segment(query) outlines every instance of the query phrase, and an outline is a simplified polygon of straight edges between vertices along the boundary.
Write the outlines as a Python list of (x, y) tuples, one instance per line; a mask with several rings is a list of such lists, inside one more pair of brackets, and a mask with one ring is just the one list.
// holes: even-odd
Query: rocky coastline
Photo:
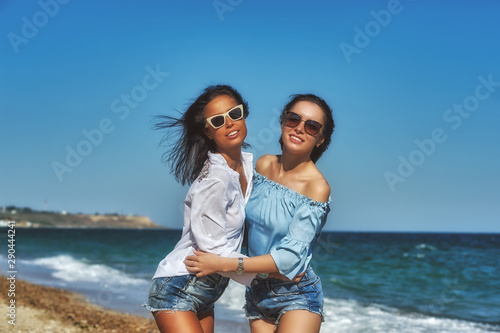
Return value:
[(29, 212), (6, 211), (0, 213), (0, 225), (1, 227), (4, 223), (6, 227), (8, 221), (16, 221), (16, 228), (108, 228), (120, 228), (143, 229), (164, 229), (164, 227), (153, 222), (146, 216), (111, 214), (96, 214), (92, 215), (84, 214), (77, 214), (50, 212), (29, 211)]

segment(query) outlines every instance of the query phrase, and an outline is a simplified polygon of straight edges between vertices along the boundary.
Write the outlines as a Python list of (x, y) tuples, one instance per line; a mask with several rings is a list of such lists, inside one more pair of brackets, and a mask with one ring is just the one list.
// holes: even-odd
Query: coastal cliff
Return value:
[(103, 215), (97, 214), (93, 215), (81, 214), (69, 214), (52, 212), (24, 211), (16, 212), (9, 211), (5, 212), (0, 212), (0, 220), (12, 221), (16, 221), (16, 227), (47, 228), (128, 228), (139, 229), (166, 228), (154, 223), (146, 216), (129, 216), (114, 214), (109, 214)]

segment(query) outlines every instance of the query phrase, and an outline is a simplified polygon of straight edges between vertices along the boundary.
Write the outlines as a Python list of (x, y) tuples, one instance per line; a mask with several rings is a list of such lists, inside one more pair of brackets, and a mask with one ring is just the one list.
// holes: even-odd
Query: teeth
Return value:
[(298, 141), (304, 142), (302, 141), (305, 141), (300, 138), (294, 135), (291, 135), (291, 137)]
[(239, 132), (237, 131), (233, 131), (231, 132), (226, 136), (231, 136), (236, 134), (237, 133)]

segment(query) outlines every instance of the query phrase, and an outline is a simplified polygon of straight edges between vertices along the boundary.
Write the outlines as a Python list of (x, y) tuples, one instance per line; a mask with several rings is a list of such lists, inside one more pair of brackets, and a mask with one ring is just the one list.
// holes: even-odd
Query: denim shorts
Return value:
[(291, 310), (305, 310), (320, 315), (323, 322), (323, 302), (324, 304), (322, 287), (320, 279), (309, 266), (300, 282), (294, 282), (271, 278), (265, 279), (257, 277), (252, 282), (251, 286), (246, 288), (245, 298), (246, 302), (244, 308), (248, 319), (263, 319), (273, 321), (278, 324), (282, 315)]
[(154, 279), (150, 287), (148, 301), (145, 307), (152, 312), (161, 311), (192, 311), (197, 314), (201, 314), (214, 309), (214, 303), (221, 297), (229, 282), (229, 278), (217, 274), (214, 274), (198, 278), (194, 275), (186, 275), (170, 277), (163, 277)]

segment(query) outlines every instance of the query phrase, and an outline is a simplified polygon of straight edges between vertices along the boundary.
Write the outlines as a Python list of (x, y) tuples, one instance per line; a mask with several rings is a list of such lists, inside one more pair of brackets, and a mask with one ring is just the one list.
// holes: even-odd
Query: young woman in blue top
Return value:
[(171, 149), (163, 155), (163, 160), (171, 165), (172, 171), (179, 182), (192, 184), (184, 202), (184, 223), (181, 238), (175, 247), (159, 264), (153, 278), (146, 307), (151, 311), (161, 332), (190, 333), (209, 333), (214, 331), (214, 303), (223, 293), (228, 283), (228, 276), (248, 285), (256, 274), (239, 275), (233, 272), (197, 277), (189, 272), (183, 263), (184, 258), (197, 250), (209, 251), (225, 257), (237, 257), (241, 248), (246, 205), (252, 186), (252, 155), (241, 151), (247, 132), (245, 119), (248, 114), (248, 106), (236, 90), (226, 85), (208, 86), (203, 92), (189, 107), (180, 119), (163, 116), (155, 128), (169, 130), (163, 140), (168, 140), (173, 131), (179, 130), (180, 136)]
[(185, 263), (189, 270), (200, 276), (217, 271), (278, 272), (291, 279), (300, 274), (304, 274), (299, 282), (282, 280), (259, 275), (246, 290), (246, 300), (245, 309), (253, 333), (276, 332), (298, 333), (319, 332), (323, 316), (323, 295), (320, 280), (309, 265), (314, 247), (318, 240), (330, 208), (330, 186), (315, 164), (330, 143), (334, 125), (331, 109), (324, 100), (314, 95), (293, 95), (291, 100), (284, 108), (281, 118), (281, 139), (282, 155), (264, 155), (257, 161), (254, 176), (252, 193), (246, 208), (248, 235), (248, 250), (249, 258), (231, 259), (195, 251), (195, 255), (186, 257)]

